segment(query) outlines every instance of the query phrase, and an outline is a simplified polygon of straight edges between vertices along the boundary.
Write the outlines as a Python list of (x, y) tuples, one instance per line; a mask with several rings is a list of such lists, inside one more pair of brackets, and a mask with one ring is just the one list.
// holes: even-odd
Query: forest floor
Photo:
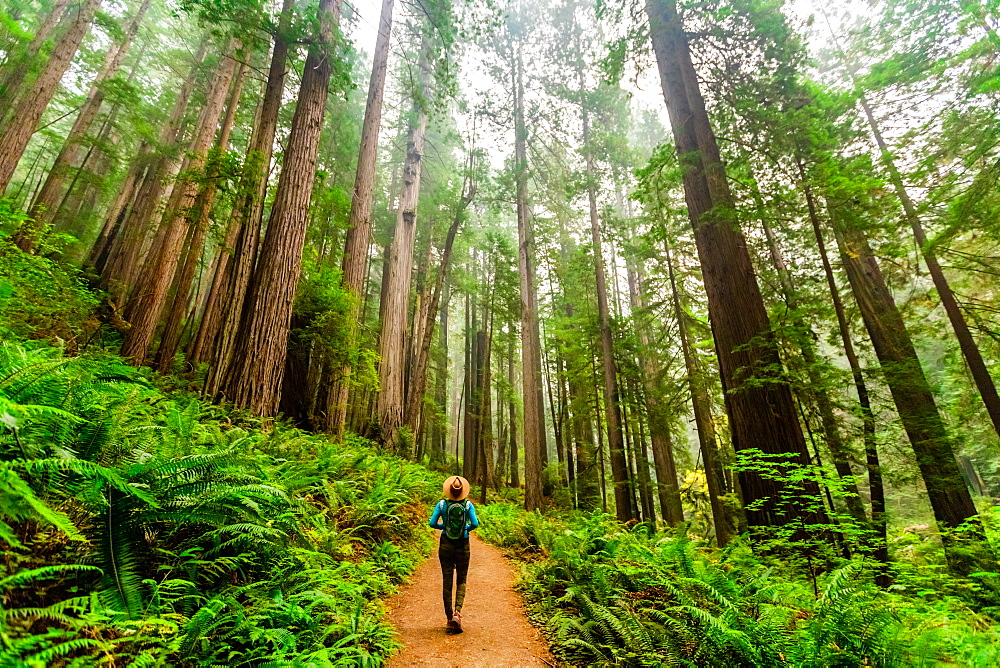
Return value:
[(463, 634), (447, 634), (441, 591), (442, 577), (435, 549), (427, 560), (415, 570), (409, 582), (389, 603), (389, 619), (396, 628), (404, 648), (388, 662), (390, 667), (434, 665), (439, 667), (500, 666), (556, 666), (540, 631), (527, 620), (520, 597), (513, 589), (514, 571), (507, 559), (495, 548), (482, 542), (472, 535), (472, 550), (463, 615)]

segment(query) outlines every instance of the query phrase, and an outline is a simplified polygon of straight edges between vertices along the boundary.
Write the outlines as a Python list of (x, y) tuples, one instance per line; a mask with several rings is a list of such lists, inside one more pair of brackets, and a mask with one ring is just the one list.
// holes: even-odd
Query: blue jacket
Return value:
[[(446, 528), (444, 522), (444, 515), (447, 505), (447, 501), (442, 499), (435, 507), (429, 523), (431, 528), (443, 531)], [(468, 512), (467, 517), (467, 525), (463, 536), (468, 539), (470, 530), (478, 529), (479, 523), (476, 514), (474, 504), (466, 499)]]

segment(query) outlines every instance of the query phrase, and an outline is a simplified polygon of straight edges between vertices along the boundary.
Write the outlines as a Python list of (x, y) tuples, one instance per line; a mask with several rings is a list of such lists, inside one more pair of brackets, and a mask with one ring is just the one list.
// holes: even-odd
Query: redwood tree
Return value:
[[(732, 438), (736, 450), (758, 449), (786, 467), (807, 466), (810, 462), (789, 386), (781, 377), (782, 366), (744, 236), (740, 229), (733, 199), (693, 65), (684, 28), (674, 0), (647, 0), (645, 8), (650, 21), (650, 33), (683, 177), (685, 197), (702, 268)], [(820, 497), (816, 483), (806, 483), (800, 492), (794, 492), (778, 481), (767, 478), (752, 470), (740, 471), (741, 486), (747, 508), (747, 520), (751, 527), (779, 526), (798, 519), (806, 525), (826, 522), (826, 518), (806, 500)], [(784, 495), (796, 500), (791, 504), (779, 502)]]
[(298, 98), (273, 207), (257, 264), (251, 279), (247, 301), (240, 323), (231, 363), (227, 369), (221, 391), (225, 398), (260, 415), (274, 415), (278, 408), (294, 299), (300, 275), (308, 212), (315, 176), (319, 146), (332, 69), (337, 59), (335, 35), (342, 8), (341, 0), (319, 0), (317, 24), (304, 66)]

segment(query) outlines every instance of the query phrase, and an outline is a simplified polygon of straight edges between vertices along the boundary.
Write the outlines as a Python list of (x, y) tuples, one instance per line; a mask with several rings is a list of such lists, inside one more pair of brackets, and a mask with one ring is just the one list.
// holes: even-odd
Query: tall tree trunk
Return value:
[(294, 299), (300, 276), (304, 242), (333, 61), (336, 56), (335, 28), (339, 24), (342, 5), (341, 0), (320, 0), (317, 15), (318, 28), (308, 50), (296, 106), (275, 198), (257, 266), (253, 274), (232, 357), (222, 387), (222, 393), (227, 399), (260, 415), (269, 416), (275, 414), (279, 403)]
[(645, 313), (641, 286), (642, 274), (627, 261), (627, 268), (631, 306), (636, 323), (635, 327), (639, 338), (640, 354), (639, 366), (642, 371), (643, 387), (643, 397), (647, 412), (657, 484), (656, 489), (662, 515), (667, 524), (675, 526), (684, 520), (673, 450), (669, 421), (665, 409), (657, 393), (657, 377), (655, 353), (650, 344), (648, 320)]
[(535, 248), (533, 224), (529, 216), (527, 197), (527, 131), (524, 118), (524, 102), (522, 45), (519, 38), (513, 49), (512, 74), (514, 93), (515, 169), (516, 209), (518, 225), (518, 265), (520, 284), (521, 318), (523, 421), (525, 508), (530, 511), (541, 508), (543, 499), (542, 478), (546, 446), (546, 438), (542, 388), (541, 357), (537, 297), (535, 282)]
[(121, 305), (131, 291), (136, 280), (143, 248), (168, 182), (172, 181), (180, 169), (181, 161), (179, 156), (174, 155), (188, 102), (194, 89), (209, 42), (207, 34), (200, 42), (191, 71), (181, 87), (169, 117), (158, 138), (159, 154), (150, 153), (142, 181), (138, 188), (131, 206), (111, 244), (107, 261), (101, 274), (100, 285), (108, 290), (110, 302)]
[(139, 183), (149, 162), (145, 159), (148, 154), (148, 145), (144, 143), (140, 146), (138, 155), (132, 162), (117, 196), (108, 211), (101, 230), (90, 251), (85, 265), (93, 267), (97, 274), (102, 274), (107, 263), (111, 246), (121, 230), (122, 223), (135, 199), (137, 182)]
[(105, 97), (105, 83), (116, 76), (137, 33), (142, 20), (152, 0), (144, 0), (125, 28), (120, 42), (112, 44), (108, 49), (103, 66), (92, 84), (87, 97), (41, 189), (35, 198), (28, 215), (33, 221), (20, 230), (15, 243), (23, 250), (29, 253), (33, 250), (38, 234), (53, 221), (57, 208), (52, 207), (57, 201), (66, 175), (77, 157), (84, 140), (99, 112)]
[(4, 125), (8, 117), (18, 100), (33, 63), (41, 50), (61, 21), (71, 0), (55, 0), (50, 11), (46, 15), (31, 41), (19, 55), (13, 48), (9, 51), (0, 76), (0, 126)]
[(430, 44), (426, 35), (422, 40), (417, 66), (417, 86), (408, 133), (402, 179), (403, 183), (397, 212), (395, 229), (390, 250), (388, 273), (384, 280), (386, 300), (379, 344), (379, 390), (377, 407), (381, 441), (391, 448), (395, 447), (398, 429), (403, 425), (404, 416), (406, 353), (405, 338), (409, 313), (409, 301), (416, 227), (416, 216), (419, 197), (427, 119), (428, 70), (430, 66)]
[(234, 230), (235, 245), (225, 286), (220, 287), (222, 303), (218, 327), (211, 355), (210, 371), (206, 380), (205, 394), (213, 397), (217, 395), (229, 366), (246, 304), (251, 277), (256, 267), (262, 222), (275, 138), (285, 85), (288, 45), (287, 36), (292, 20), (294, 0), (283, 0), (277, 28), (273, 38), (272, 54), (264, 94), (252, 133), (245, 163), (238, 187), (238, 196), (233, 207), (233, 218), (230, 223)]
[(58, 88), (60, 82), (88, 31), (101, 0), (83, 0), (69, 21), (66, 29), (59, 39), (37, 78), (14, 107), (0, 134), (0, 194), (6, 190), (14, 174), (19, 161), (44, 112)]
[(225, 295), (232, 277), (232, 250), (241, 229), (234, 226), (231, 213), (226, 230), (226, 236), (217, 251), (211, 272), (211, 282), (197, 330), (188, 348), (187, 358), (191, 364), (196, 366), (209, 360), (214, 342), (219, 334)]
[(465, 317), (464, 340), (465, 344), (464, 371), (464, 392), (462, 435), (462, 476), (468, 479), (474, 475), (474, 435), (473, 398), (475, 391), (475, 333), (476, 329), (475, 316), (475, 307), (471, 295), (467, 293), (465, 303)]
[(875, 535), (872, 541), (874, 558), (883, 565), (876, 574), (876, 583), (885, 589), (890, 583), (887, 566), (889, 562), (887, 538), (887, 521), (885, 495), (880, 461), (876, 441), (876, 424), (860, 362), (854, 347), (841, 295), (828, 255), (814, 196), (807, 180), (801, 160), (798, 160), (798, 167), (811, 224), (823, 265), (825, 276), (833, 304), (844, 351), (849, 363), (859, 402), (871, 502), (871, 525)]
[(493, 444), (491, 397), (491, 378), (492, 324), (478, 332), (480, 354), (477, 375), (479, 391), (477, 412), (478, 420), (476, 478), (481, 487), (480, 503), (486, 504), (487, 498), (487, 491), (492, 481), (493, 469)]
[(514, 368), (514, 340), (512, 335), (509, 351), (508, 362), (508, 377), (510, 396), (508, 404), (508, 431), (509, 443), (508, 447), (509, 459), (509, 480), (511, 488), (519, 488), (521, 483), (519, 472), (519, 462), (517, 438), (517, 417), (516, 404), (514, 400), (515, 375)]
[[(739, 227), (733, 200), (690, 56), (687, 40), (674, 0), (646, 0), (646, 11), (650, 19), (651, 37), (678, 154), (682, 167), (686, 201), (700, 258), (734, 446), (739, 450), (759, 449), (787, 469), (808, 465), (810, 460), (790, 391), (781, 374), (782, 366), (744, 237)], [(800, 519), (803, 527), (827, 522), (823, 514), (813, 509), (809, 499), (819, 497), (818, 485), (808, 482), (799, 490), (750, 470), (740, 471), (740, 484), (748, 506), (747, 521), (753, 527), (780, 526)], [(814, 538), (816, 533), (797, 530), (802, 539)]]
[(704, 374), (691, 347), (687, 331), (687, 317), (681, 305), (669, 244), (665, 240), (664, 249), (671, 291), (671, 300), (686, 370), (689, 389), (709, 495), (718, 548), (724, 547), (737, 532), (727, 510), (724, 498), (726, 491), (725, 478)]
[(446, 449), (448, 418), (448, 401), (449, 355), (448, 340), (450, 290), (446, 286), (442, 305), (439, 311), (439, 321), (440, 343), (441, 349), (435, 377), (434, 402), (437, 412), (434, 418), (431, 436), (432, 449), (431, 462), (445, 462)]
[(416, 432), (419, 426), (420, 409), (426, 387), (426, 380), (434, 329), (433, 322), (437, 317), (441, 296), (450, 268), (451, 257), (455, 238), (465, 218), (465, 212), (475, 193), (475, 187), (467, 179), (464, 191), (447, 234), (438, 270), (427, 302), (426, 315), (426, 322), (422, 330), (421, 340), (414, 342), (415, 348), (414, 361), (405, 414), (405, 423)]
[(204, 107), (199, 118), (195, 135), (189, 147), (187, 173), (197, 176), (185, 178), (174, 186), (170, 204), (163, 218), (147, 262), (149, 270), (143, 274), (126, 308), (126, 319), (132, 324), (122, 345), (121, 354), (137, 366), (144, 363), (165, 303), (168, 291), (178, 264), (186, 234), (193, 224), (193, 207), (199, 191), (199, 185), (208, 157), (208, 152), (216, 132), (237, 63), (233, 56), (237, 46), (234, 38), (224, 53), (209, 88)]
[[(799, 299), (776, 236), (762, 211), (760, 219), (768, 244), (770, 256), (777, 272), (784, 300), (792, 315), (792, 323), (795, 329), (793, 337), (802, 357), (809, 384), (803, 391), (813, 402), (819, 413), (823, 435), (838, 475), (847, 494), (844, 501), (849, 515), (863, 526), (868, 521), (850, 463), (850, 455), (843, 439), (828, 388), (822, 377), (820, 366), (827, 364), (819, 357), (815, 343), (815, 333), (801, 315)], [(757, 203), (762, 209), (762, 201)]]
[[(942, 537), (949, 566), (956, 573), (966, 575), (985, 567), (987, 548), (976, 508), (959, 470), (950, 439), (909, 334), (864, 234), (834, 217), (834, 227), (844, 267), (898, 412), (913, 449)], [(968, 521), (972, 529), (959, 539), (952, 531)], [(979, 550), (970, 549), (972, 541), (982, 541)]]
[(907, 221), (910, 225), (941, 301), (954, 331), (962, 353), (996, 432), (1000, 437), (1000, 395), (986, 365), (979, 348), (971, 334), (968, 325), (934, 251), (927, 238), (915, 206), (906, 189), (891, 152), (884, 139), (871, 107), (863, 94), (860, 101), (888, 172), (890, 179), (899, 198)]
[(227, 109), (216, 143), (215, 155), (209, 157), (204, 176), (188, 218), (193, 226), (193, 233), (183, 262), (175, 279), (173, 298), (155, 360), (156, 368), (163, 373), (169, 369), (179, 345), (183, 320), (191, 297), (190, 293), (197, 268), (202, 259), (204, 243), (211, 223), (211, 215), (221, 173), (221, 164), (229, 148), (229, 142), (241, 96), (244, 78), (247, 69), (245, 62), (240, 62), (234, 79)]
[[(383, 0), (361, 137), (361, 143), (349, 218), (343, 262), (342, 287), (352, 297), (351, 310), (346, 319), (349, 329), (345, 343), (349, 348), (356, 345), (358, 312), (371, 239), (371, 216), (378, 142), (392, 25), (394, 0)], [(351, 365), (345, 364), (332, 394), (335, 404), (329, 414), (329, 428), (338, 440), (343, 440), (350, 387)]]
[[(597, 297), (605, 412), (608, 435), (608, 442), (617, 518), (624, 522), (637, 518), (637, 510), (633, 505), (622, 428), (621, 409), (619, 405), (620, 395), (617, 378), (617, 367), (614, 357), (602, 246), (602, 239), (598, 215), (594, 180), (593, 159), (588, 150), (586, 158), (588, 181), (588, 195), (595, 273), (595, 286)], [(589, 140), (589, 123), (587, 115), (584, 111), (583, 120), (585, 146)]]

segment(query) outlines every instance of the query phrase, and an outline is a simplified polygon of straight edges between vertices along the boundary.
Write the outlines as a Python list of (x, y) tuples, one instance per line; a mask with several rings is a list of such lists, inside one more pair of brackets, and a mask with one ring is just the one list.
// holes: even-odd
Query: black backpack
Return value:
[(445, 527), (444, 532), (447, 537), (451, 539), (457, 539), (464, 538), (468, 517), (468, 500), (456, 501), (445, 500), (446, 506), (444, 514), (445, 519), (444, 521)]

